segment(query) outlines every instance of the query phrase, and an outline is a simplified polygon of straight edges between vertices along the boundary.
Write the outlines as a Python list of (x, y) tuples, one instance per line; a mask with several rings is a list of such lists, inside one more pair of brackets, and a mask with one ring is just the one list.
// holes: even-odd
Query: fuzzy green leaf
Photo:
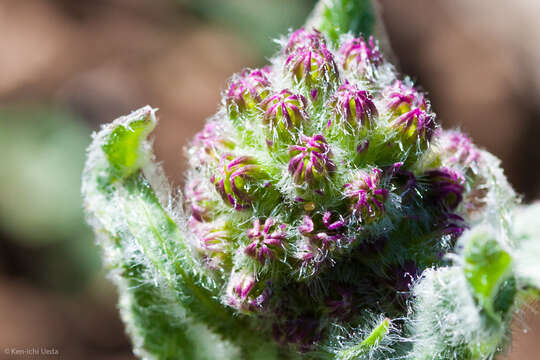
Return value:
[(540, 291), (540, 222), (537, 220), (540, 219), (540, 203), (538, 202), (528, 206), (524, 206), (520, 208), (515, 217), (513, 224), (513, 233), (516, 239), (516, 248), (514, 251), (514, 264), (516, 275), (523, 283)]
[(104, 153), (110, 166), (109, 171), (116, 174), (119, 177), (124, 177), (129, 175), (138, 170), (142, 164), (142, 155), (139, 148), (142, 142), (153, 129), (155, 125), (149, 114), (142, 113), (142, 119), (132, 121), (126, 126), (118, 126), (110, 133), (102, 147)]
[(336, 358), (340, 360), (348, 360), (357, 359), (375, 349), (388, 334), (390, 330), (390, 319), (386, 318), (379, 323), (365, 339), (358, 344), (344, 349), (337, 354)]
[(489, 317), (484, 316), (477, 303), (469, 290), (470, 286), (464, 275), (464, 269), (460, 266), (452, 266), (426, 270), (418, 283), (414, 286), (412, 300), (413, 315), (408, 324), (412, 341), (412, 349), (406, 359), (415, 360), (442, 359), (449, 360), (484, 360), (493, 359), (494, 355), (500, 350), (505, 338), (507, 324), (496, 321), (490, 321)]
[(464, 251), (464, 273), (470, 287), (475, 298), (489, 316), (496, 318), (494, 306), (499, 290), (506, 280), (508, 280), (511, 274), (512, 262), (511, 256), (505, 251), (501, 247), (490, 233), (482, 231), (475, 231), (469, 238)]
[(317, 28), (327, 36), (334, 44), (338, 42), (340, 35), (348, 33), (368, 35), (373, 34), (376, 21), (376, 14), (371, 0), (321, 0), (312, 17), (312, 21), (311, 25)]
[[(105, 258), (111, 270), (111, 275), (119, 286), (121, 299), (129, 305), (121, 306), (124, 319), (130, 328), (137, 351), (161, 359), (168, 359), (172, 353), (179, 353), (178, 348), (171, 352), (171, 346), (156, 346), (164, 339), (172, 337), (179, 340), (174, 346), (186, 345), (181, 339), (188, 341), (189, 336), (183, 332), (198, 320), (213, 324), (213, 330), (231, 337), (237, 336), (237, 332), (231, 332), (231, 314), (215, 298), (215, 286), (200, 273), (187, 245), (185, 234), (162, 205), (149, 180), (161, 186), (165, 183), (158, 168), (153, 164), (150, 146), (145, 140), (156, 124), (155, 110), (146, 107), (105, 127), (95, 135), (88, 152), (88, 159), (83, 175), (83, 193), (86, 211), (105, 253)], [(166, 190), (161, 188), (161, 199), (166, 196)], [(204, 358), (195, 355), (194, 359)], [(160, 308), (159, 303), (167, 305)]]
[(144, 359), (161, 359), (214, 360), (219, 353), (219, 358), (228, 359), (238, 359), (239, 351), (227, 343), (222, 341), (204, 325), (185, 319), (179, 321), (177, 312), (183, 313), (182, 307), (153, 284), (141, 281), (144, 272), (149, 270), (140, 265), (134, 265), (125, 268), (124, 276), (116, 281), (119, 288), (119, 306), (122, 317), (133, 340), (135, 354)]

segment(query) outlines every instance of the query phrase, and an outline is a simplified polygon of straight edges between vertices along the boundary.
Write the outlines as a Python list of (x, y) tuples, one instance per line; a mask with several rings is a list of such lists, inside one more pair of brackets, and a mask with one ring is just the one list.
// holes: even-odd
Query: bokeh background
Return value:
[[(272, 39), (303, 23), (315, 0), (0, 0), (0, 359), (14, 358), (5, 355), (2, 349), (40, 347), (57, 349), (61, 359), (132, 359), (130, 345), (117, 314), (115, 289), (106, 281), (90, 230), (84, 223), (79, 192), (80, 176), (90, 135), (99, 125), (147, 104), (160, 108), (160, 123), (155, 132), (155, 150), (173, 184), (182, 185), (185, 160), (182, 149), (216, 107), (229, 75), (247, 66), (260, 66), (278, 48)], [(536, 0), (452, 0), (378, 0), (383, 7), (383, 17), (400, 69), (417, 80), (428, 94), (443, 126), (463, 128), (476, 142), (501, 158), (508, 177), (527, 202), (540, 198), (540, 65), (540, 2)], [(514, 345), (503, 359), (526, 360), (540, 359), (540, 315), (535, 318), (534, 304), (515, 322)]]

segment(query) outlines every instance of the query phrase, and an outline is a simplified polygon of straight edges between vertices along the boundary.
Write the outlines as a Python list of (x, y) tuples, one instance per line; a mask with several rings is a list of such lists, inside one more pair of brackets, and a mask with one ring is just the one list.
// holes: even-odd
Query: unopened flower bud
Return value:
[(458, 172), (449, 168), (440, 168), (433, 170), (427, 171), (426, 175), (430, 185), (429, 193), (431, 198), (437, 203), (438, 203), (449, 210), (455, 210), (461, 202), (463, 198), (463, 194), (465, 190), (464, 186), (465, 180), (463, 176)]
[[(291, 73), (294, 82), (305, 85), (309, 90), (325, 89), (331, 84), (335, 83), (338, 78), (338, 70), (332, 54), (322, 42), (318, 47), (308, 47), (298, 48), (289, 55), (285, 63), (286, 71)], [(318, 91), (310, 93), (312, 100), (318, 100)]]
[(232, 272), (226, 289), (226, 304), (244, 313), (251, 313), (262, 309), (266, 301), (270, 295), (269, 291), (261, 290), (261, 286), (257, 282), (256, 278), (254, 274), (244, 270)]
[(247, 231), (247, 236), (252, 242), (245, 248), (244, 252), (248, 255), (258, 260), (263, 265), (267, 259), (271, 259), (275, 257), (275, 253), (279, 248), (283, 246), (283, 243), (286, 238), (286, 232), (285, 234), (286, 224), (277, 224), (275, 220), (270, 216), (265, 222), (261, 230), (261, 223), (259, 219), (255, 220), (252, 228)]
[(381, 217), (385, 211), (385, 203), (389, 194), (388, 190), (381, 187), (381, 180), (382, 170), (375, 168), (371, 172), (363, 171), (359, 171), (351, 181), (351, 182), (345, 185), (344, 195), (350, 199), (352, 213), (363, 223), (370, 223)]
[(271, 129), (275, 130), (279, 135), (284, 136), (297, 131), (300, 126), (303, 122), (308, 120), (308, 116), (305, 110), (307, 106), (307, 102), (304, 96), (298, 94), (294, 94), (288, 90), (282, 90), (281, 92), (270, 97), (265, 100), (262, 105), (262, 108), (265, 112), (263, 118), (263, 123), (270, 125)]
[(284, 48), (284, 52), (287, 56), (296, 50), (303, 48), (318, 48), (322, 45), (325, 45), (326, 43), (320, 32), (314, 29), (310, 30), (306, 30), (302, 28), (297, 30), (291, 34)]
[(226, 103), (231, 116), (236, 116), (236, 114), (252, 109), (262, 102), (265, 97), (270, 93), (269, 89), (271, 84), (268, 78), (270, 71), (269, 67), (255, 70), (244, 70), (237, 77), (233, 79), (226, 94)]
[(219, 161), (222, 154), (234, 148), (234, 143), (225, 136), (224, 135), (224, 130), (223, 126), (216, 122), (208, 122), (203, 129), (195, 135), (190, 152), (193, 157), (192, 160), (198, 164), (206, 164)]
[(222, 222), (210, 222), (202, 223), (190, 220), (189, 225), (197, 241), (196, 247), (201, 254), (204, 264), (213, 270), (222, 269), (228, 261), (227, 256), (228, 249), (231, 244), (231, 235)]
[(289, 171), (293, 177), (294, 183), (299, 184), (306, 183), (311, 185), (329, 176), (336, 168), (331, 159), (331, 151), (326, 141), (322, 135), (319, 134), (312, 137), (302, 136), (302, 145), (294, 145), (289, 148), (289, 153), (291, 157), (288, 167)]
[(430, 139), (434, 129), (435, 123), (433, 114), (429, 112), (428, 104), (425, 100), (424, 96), (417, 91), (411, 86), (406, 86), (401, 81), (397, 81), (384, 91), (388, 101), (387, 106), (393, 114), (392, 126), (399, 130), (404, 138), (414, 140), (418, 139), (426, 141)]
[(370, 37), (367, 43), (363, 38), (352, 38), (347, 40), (343, 43), (338, 51), (340, 55), (343, 68), (361, 76), (372, 76), (374, 67), (381, 65), (383, 62), (383, 58), (373, 37)]
[[(354, 128), (361, 127), (371, 127), (373, 118), (377, 116), (377, 110), (367, 91), (361, 90), (356, 86), (347, 82), (340, 86), (332, 99), (330, 104), (334, 109), (336, 122), (340, 123), (345, 122), (349, 124)], [(332, 127), (332, 119), (329, 119), (327, 126)]]
[(229, 154), (222, 157), (219, 174), (212, 177), (211, 182), (215, 185), (216, 189), (226, 203), (232, 206), (237, 210), (241, 210), (249, 207), (253, 199), (253, 193), (256, 182), (264, 177), (256, 162), (252, 157), (246, 156), (235, 157)]

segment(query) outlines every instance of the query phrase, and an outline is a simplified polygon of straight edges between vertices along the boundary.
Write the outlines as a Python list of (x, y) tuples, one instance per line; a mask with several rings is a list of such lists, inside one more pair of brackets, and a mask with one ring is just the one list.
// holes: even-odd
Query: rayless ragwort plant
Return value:
[(334, 0), (321, 2), (306, 27), (290, 33), (268, 67), (246, 70), (232, 77), (218, 112), (194, 138), (187, 152), (190, 161), (183, 195), (170, 189), (159, 165), (155, 163), (148, 136), (156, 124), (155, 109), (146, 107), (106, 125), (94, 135), (82, 179), (86, 211), (102, 248), (110, 276), (119, 288), (121, 312), (138, 357), (153, 359), (490, 359), (503, 350), (509, 336), (509, 324), (519, 305), (537, 295), (540, 282), (539, 206), (516, 211), (517, 198), (494, 156), (476, 146), (461, 131), (440, 129), (428, 101), (409, 78), (401, 78), (383, 56), (373, 37), (360, 37), (359, 30), (368, 35), (374, 27), (373, 10), (367, 1)]

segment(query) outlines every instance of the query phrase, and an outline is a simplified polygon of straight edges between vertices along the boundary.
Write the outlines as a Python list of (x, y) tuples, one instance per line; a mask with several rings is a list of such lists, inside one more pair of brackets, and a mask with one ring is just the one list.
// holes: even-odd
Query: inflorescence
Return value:
[[(453, 249), (456, 240), (467, 227), (471, 211), (480, 211), (481, 199), (472, 200), (473, 184), (481, 183), (481, 153), (463, 133), (439, 129), (428, 101), (409, 79), (400, 79), (383, 57), (375, 40), (343, 36), (337, 49), (330, 46), (321, 33), (315, 30), (300, 29), (291, 34), (271, 66), (242, 72), (234, 77), (224, 95), (223, 108), (195, 138), (189, 151), (192, 164), (185, 193), (192, 219), (190, 223), (199, 238), (201, 260), (218, 274), (226, 291), (223, 303), (241, 313), (265, 319), (278, 329), (276, 340), (296, 343), (304, 347), (320, 337), (332, 322), (339, 321), (355, 324), (354, 310), (361, 309), (397, 316), (405, 310), (403, 294), (422, 270), (444, 263), (444, 254)], [(380, 267), (362, 279), (354, 271), (335, 282), (330, 274), (346, 262), (362, 268)], [(202, 180), (214, 184), (215, 190), (204, 194), (195, 189)], [(302, 322), (310, 324), (309, 335), (290, 335)], [(373, 300), (374, 293), (391, 300), (384, 305)], [(411, 250), (398, 256), (396, 249), (409, 246)], [(216, 257), (217, 252), (221, 261), (206, 261)]]
[(161, 359), (205, 359), (209, 358), (242, 359), (319, 359), (488, 360), (503, 349), (514, 309), (524, 296), (540, 288), (540, 271), (534, 271), (540, 251), (530, 220), (511, 225), (514, 206), (519, 202), (493, 155), (475, 146), (463, 132), (441, 129), (426, 97), (411, 79), (401, 77), (383, 56), (375, 39), (344, 34), (334, 40), (311, 27), (297, 30), (281, 41), (282, 49), (267, 67), (245, 70), (231, 78), (216, 116), (210, 118), (188, 147), (189, 166), (182, 205), (176, 200), (153, 157), (147, 137), (157, 122), (150, 106), (103, 127), (90, 146), (83, 181), (85, 207), (105, 255), (110, 274), (119, 287), (120, 309), (139, 357)]

